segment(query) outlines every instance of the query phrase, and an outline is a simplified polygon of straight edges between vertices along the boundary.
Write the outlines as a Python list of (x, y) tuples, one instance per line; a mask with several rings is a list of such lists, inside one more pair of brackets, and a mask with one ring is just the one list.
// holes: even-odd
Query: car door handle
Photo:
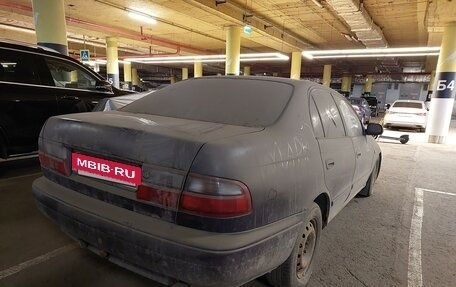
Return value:
[(327, 171), (328, 170), (334, 167), (335, 165), (335, 164), (334, 160), (330, 159), (328, 159), (325, 161), (326, 167)]
[(357, 158), (361, 157), (362, 153), (357, 153)]

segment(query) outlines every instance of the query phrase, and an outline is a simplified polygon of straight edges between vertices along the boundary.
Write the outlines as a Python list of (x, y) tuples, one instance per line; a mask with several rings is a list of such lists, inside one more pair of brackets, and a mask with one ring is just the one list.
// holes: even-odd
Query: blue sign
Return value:
[(88, 50), (80, 50), (80, 57), (82, 62), (90, 61), (90, 51)]

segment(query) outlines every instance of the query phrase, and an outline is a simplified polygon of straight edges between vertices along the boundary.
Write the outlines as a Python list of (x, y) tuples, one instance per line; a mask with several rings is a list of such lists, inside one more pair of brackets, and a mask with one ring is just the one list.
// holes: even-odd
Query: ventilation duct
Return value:
[(350, 27), (351, 31), (356, 34), (357, 38), (368, 48), (374, 48), (387, 47), (388, 44), (381, 30), (374, 22), (359, 0), (325, 0)]

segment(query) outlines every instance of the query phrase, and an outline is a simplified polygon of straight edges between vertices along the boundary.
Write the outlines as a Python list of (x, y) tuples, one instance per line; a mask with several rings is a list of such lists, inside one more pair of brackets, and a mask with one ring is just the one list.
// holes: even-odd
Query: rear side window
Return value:
[(342, 116), (344, 119), (347, 131), (348, 136), (359, 136), (363, 135), (363, 128), (359, 119), (357, 115), (354, 111), (351, 105), (342, 96), (334, 95), (334, 99), (339, 106)]
[(97, 79), (76, 65), (70, 62), (49, 57), (45, 57), (45, 61), (48, 68), (52, 76), (53, 82), (56, 87), (60, 87), (80, 89), (91, 90), (97, 90), (96, 87)]
[(324, 137), (324, 133), (321, 120), (315, 102), (311, 96), (310, 99), (310, 112), (311, 120), (315, 135), (316, 138), (322, 138)]
[(283, 112), (293, 92), (293, 86), (285, 83), (255, 79), (227, 78), (219, 77), (184, 81), (167, 87), (132, 103), (120, 110), (129, 112), (149, 114), (186, 119), (211, 122), (241, 126), (264, 127), (273, 124)]
[(40, 74), (39, 74), (37, 62), (35, 58), (32, 54), (27, 53), (23, 53), (18, 51), (6, 49), (0, 49), (0, 81), (29, 84), (34, 84), (38, 85), (41, 84)]
[(393, 107), (400, 108), (409, 108), (422, 109), (423, 107), (422, 103), (412, 102), (395, 102), (393, 105)]
[(317, 89), (312, 91), (312, 96), (314, 100), (316, 105), (322, 122), (324, 132), (326, 138), (337, 138), (345, 136), (345, 131), (339, 111), (330, 93), (324, 90)]

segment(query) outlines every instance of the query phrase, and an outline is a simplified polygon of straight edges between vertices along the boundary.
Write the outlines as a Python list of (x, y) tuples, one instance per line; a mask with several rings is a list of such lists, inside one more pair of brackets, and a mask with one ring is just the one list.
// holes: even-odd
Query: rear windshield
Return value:
[(282, 113), (293, 92), (293, 86), (285, 83), (264, 80), (224, 78), (210, 78), (184, 81), (167, 87), (138, 100), (119, 110), (130, 112), (149, 114), (170, 117), (211, 122), (250, 127), (262, 127), (270, 125), (275, 122)]
[(375, 97), (365, 97), (365, 98), (369, 104), (369, 105), (374, 106), (378, 105), (377, 104), (377, 98)]
[(400, 108), (411, 108), (422, 109), (422, 105), (421, 103), (411, 102), (397, 102), (393, 104), (393, 107)]

